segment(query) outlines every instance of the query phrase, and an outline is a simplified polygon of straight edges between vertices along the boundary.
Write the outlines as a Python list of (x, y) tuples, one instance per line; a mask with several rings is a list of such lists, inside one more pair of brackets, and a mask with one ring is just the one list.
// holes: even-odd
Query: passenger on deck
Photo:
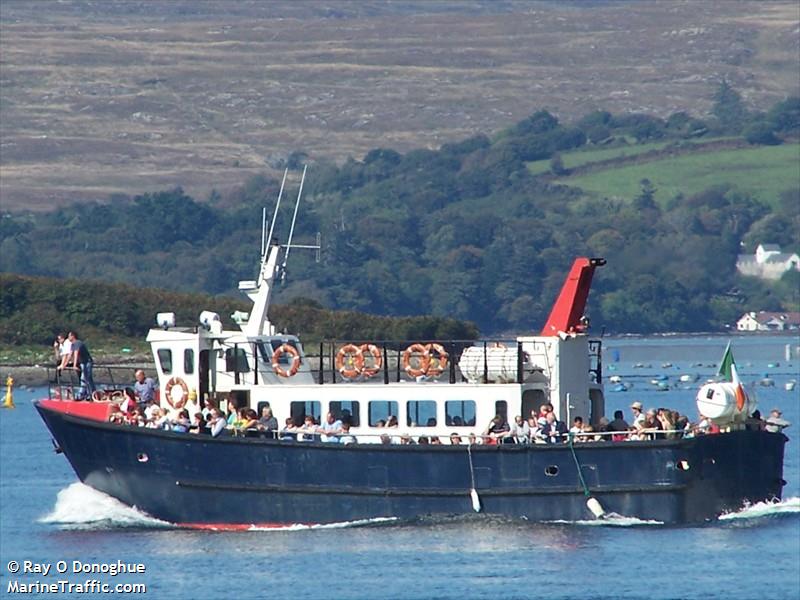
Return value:
[(662, 435), (667, 439), (675, 439), (677, 436), (675, 432), (676, 427), (672, 415), (672, 411), (664, 408), (658, 408), (657, 417), (662, 429), (665, 433)]
[(81, 379), (81, 386), (77, 400), (87, 400), (91, 398), (96, 388), (93, 378), (93, 360), (88, 348), (84, 342), (78, 339), (77, 334), (73, 331), (68, 332), (68, 339), (71, 344), (72, 359), (73, 369), (80, 369)]
[(745, 425), (746, 429), (752, 431), (758, 431), (765, 430), (766, 426), (766, 422), (761, 418), (760, 410), (755, 410), (750, 417), (746, 418)]
[(635, 401), (630, 406), (633, 416), (633, 420), (631, 426), (635, 429), (641, 429), (645, 421), (645, 416), (643, 406), (641, 402)]
[(180, 433), (187, 433), (191, 425), (188, 410), (185, 409), (181, 409), (176, 419), (172, 421), (172, 431)]
[(623, 411), (618, 410), (614, 412), (614, 420), (608, 424), (607, 431), (612, 432), (611, 440), (615, 442), (627, 440), (631, 427), (623, 418)]
[(356, 438), (350, 432), (350, 424), (347, 422), (342, 422), (342, 433), (338, 438), (338, 442), (342, 444), (353, 444), (357, 443)]
[(303, 424), (298, 430), (297, 437), (297, 441), (312, 441), (317, 438), (318, 428), (312, 415), (306, 415)]
[(450, 444), (453, 445), (461, 445), (462, 443), (462, 439), (460, 436), (457, 432), (454, 432), (450, 434)]
[(212, 409), (217, 408), (217, 405), (215, 400), (206, 395), (204, 399), (204, 406), (201, 412), (202, 412), (203, 416), (206, 421), (210, 420)]
[(224, 432), (227, 426), (227, 421), (219, 409), (215, 407), (211, 411), (211, 418), (208, 424), (212, 437), (218, 437)]
[(415, 445), (416, 443), (413, 439), (409, 434), (403, 434), (400, 439), (400, 444), (403, 445)]
[(529, 441), (531, 432), (529, 424), (525, 421), (521, 415), (517, 415), (510, 427), (510, 437), (517, 443), (526, 443)]
[(483, 434), (486, 439), (486, 443), (497, 444), (499, 440), (505, 437), (510, 432), (510, 428), (501, 415), (497, 414), (490, 422)]
[(581, 439), (582, 436), (580, 435), (584, 430), (584, 425), (582, 417), (576, 416), (573, 421), (573, 424), (569, 431), (571, 433), (576, 436), (576, 439)]
[(323, 434), (321, 438), (322, 442), (337, 442), (338, 440), (337, 435), (341, 433), (342, 429), (342, 421), (336, 418), (332, 412), (328, 412), (325, 421), (318, 429), (319, 433)]
[(289, 417), (285, 419), (285, 423), (284, 428), (280, 431), (280, 439), (286, 441), (291, 440), (295, 440), (296, 436), (297, 428), (294, 422), (293, 418)]
[(260, 430), (269, 432), (273, 431), (277, 431), (278, 427), (278, 423), (277, 419), (273, 415), (271, 407), (268, 405), (262, 408), (262, 412), (261, 417), (259, 420), (259, 426), (258, 426)]
[(483, 444), (483, 440), (482, 436), (477, 436), (474, 432), (470, 432), (468, 436), (468, 444), (471, 445), (479, 445)]
[(240, 413), (242, 417), (238, 423), (238, 428), (243, 435), (249, 430), (253, 431), (257, 430), (259, 423), (258, 416), (254, 410), (250, 408), (243, 408)]
[(566, 425), (561, 421), (557, 420), (553, 412), (548, 412), (546, 418), (546, 423), (542, 430), (542, 433), (547, 443), (559, 443), (567, 440), (564, 435), (568, 432)]
[(381, 434), (380, 437), (380, 443), (383, 445), (389, 445), (392, 443), (392, 439), (390, 435), (386, 434)]
[(396, 428), (397, 426), (398, 428), (398, 422), (397, 417), (393, 415), (389, 415), (386, 425), (387, 428), (392, 427)]
[(576, 437), (576, 441), (581, 442), (585, 442), (602, 441), (602, 437), (597, 435), (586, 435), (589, 434), (593, 434), (594, 430), (593, 426), (587, 423), (583, 428), (583, 433), (584, 435)]
[(238, 406), (237, 402), (233, 394), (230, 394), (228, 398), (228, 404), (227, 425), (233, 426), (239, 418), (238, 409), (237, 411)]
[(206, 423), (202, 413), (199, 412), (194, 415), (193, 419), (192, 424), (189, 429), (189, 432), (195, 434), (205, 433), (207, 431), (206, 427)]
[(54, 344), (55, 363), (57, 370), (65, 369), (70, 358), (72, 349), (71, 347), (71, 343), (64, 335), (59, 333), (56, 337)]
[(658, 439), (663, 439), (665, 436), (661, 422), (659, 421), (657, 413), (655, 409), (649, 409), (646, 414), (644, 425), (640, 431), (640, 439), (647, 439), (651, 440)]
[(147, 377), (143, 370), (140, 369), (135, 371), (135, 381), (133, 387), (136, 396), (140, 404), (146, 404), (151, 401), (155, 401), (155, 393), (157, 386), (155, 382), (152, 378)]
[(765, 428), (767, 432), (777, 433), (790, 426), (790, 422), (782, 418), (782, 411), (777, 408), (773, 408), (769, 416), (766, 420), (766, 424)]

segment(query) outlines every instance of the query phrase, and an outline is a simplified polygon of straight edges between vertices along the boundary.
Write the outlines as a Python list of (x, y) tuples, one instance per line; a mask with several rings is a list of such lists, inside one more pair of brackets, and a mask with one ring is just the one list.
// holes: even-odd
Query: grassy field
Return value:
[(639, 193), (641, 179), (649, 179), (657, 189), (656, 197), (659, 202), (663, 202), (679, 194), (691, 195), (717, 185), (730, 184), (768, 204), (774, 204), (782, 191), (800, 187), (800, 144), (795, 143), (778, 146), (762, 146), (702, 153), (696, 153), (656, 160), (644, 163), (601, 170), (578, 176), (561, 178), (558, 183), (581, 188), (586, 191), (599, 196), (631, 199)]
[[(670, 146), (676, 146), (676, 142), (674, 140), (663, 142), (656, 142), (609, 147), (591, 147), (561, 154), (563, 165), (569, 170), (599, 162), (615, 159), (623, 159), (635, 157), (653, 151), (663, 150)], [(526, 166), (531, 173), (536, 175), (550, 172), (550, 159), (529, 162)], [(685, 140), (679, 141), (680, 147), (693, 146), (699, 146), (719, 141), (727, 138), (706, 138), (708, 139)]]

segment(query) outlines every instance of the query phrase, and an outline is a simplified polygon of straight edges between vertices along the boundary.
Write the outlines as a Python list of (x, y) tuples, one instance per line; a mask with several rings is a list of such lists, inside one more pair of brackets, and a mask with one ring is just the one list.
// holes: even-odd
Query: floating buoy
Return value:
[(6, 392), (5, 399), (3, 404), (3, 408), (15, 408), (12, 391), (14, 381), (12, 377), (8, 375), (6, 382), (7, 389)]
[(784, 386), (786, 391), (792, 391), (794, 390), (796, 385), (796, 381), (792, 380), (788, 382), (786, 382)]

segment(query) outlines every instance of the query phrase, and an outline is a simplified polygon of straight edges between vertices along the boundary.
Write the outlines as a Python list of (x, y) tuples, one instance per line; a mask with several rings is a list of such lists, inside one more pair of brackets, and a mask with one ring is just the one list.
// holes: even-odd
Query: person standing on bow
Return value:
[(80, 369), (81, 377), (81, 386), (79, 391), (78, 400), (82, 400), (91, 399), (92, 395), (96, 389), (93, 378), (93, 360), (87, 346), (83, 341), (79, 340), (77, 334), (73, 331), (68, 332), (68, 339), (71, 343), (72, 355), (72, 364), (74, 369)]

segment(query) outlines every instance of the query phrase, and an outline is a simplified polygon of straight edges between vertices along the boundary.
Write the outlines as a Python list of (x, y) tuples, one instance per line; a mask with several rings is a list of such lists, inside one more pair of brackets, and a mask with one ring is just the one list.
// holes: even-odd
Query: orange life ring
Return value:
[(442, 345), (438, 343), (430, 343), (425, 346), (431, 357), (430, 363), (428, 368), (426, 371), (426, 375), (436, 377), (442, 374), (447, 367), (448, 363), (449, 355)]
[(361, 348), (353, 344), (346, 344), (338, 350), (335, 360), (335, 368), (346, 378), (353, 379), (359, 376), (362, 372), (364, 368), (364, 356)]
[[(165, 398), (171, 407), (177, 409), (183, 408), (188, 398), (189, 390), (185, 381), (179, 377), (172, 377), (167, 383), (165, 387)], [(176, 385), (180, 390), (180, 396), (176, 398), (173, 393), (173, 389), (176, 389)]]
[(375, 344), (365, 343), (360, 346), (360, 349), (364, 358), (371, 355), (373, 364), (372, 366), (363, 366), (361, 373), (365, 379), (371, 378), (379, 372), (383, 365), (383, 357), (380, 349)]
[[(425, 345), (419, 343), (415, 343), (406, 348), (402, 357), (402, 366), (406, 373), (412, 378), (416, 378), (426, 373), (430, 365), (430, 353)], [(412, 367), (411, 360), (414, 354), (421, 355), (418, 367)]]
[[(293, 376), (298, 372), (300, 365), (300, 358), (299, 351), (292, 345), (284, 343), (272, 353), (272, 357), (271, 364), (274, 371), (278, 376), (285, 377), (289, 377)], [(292, 361), (291, 366), (287, 369), (282, 368), (279, 361), (285, 353), (292, 356)]]

